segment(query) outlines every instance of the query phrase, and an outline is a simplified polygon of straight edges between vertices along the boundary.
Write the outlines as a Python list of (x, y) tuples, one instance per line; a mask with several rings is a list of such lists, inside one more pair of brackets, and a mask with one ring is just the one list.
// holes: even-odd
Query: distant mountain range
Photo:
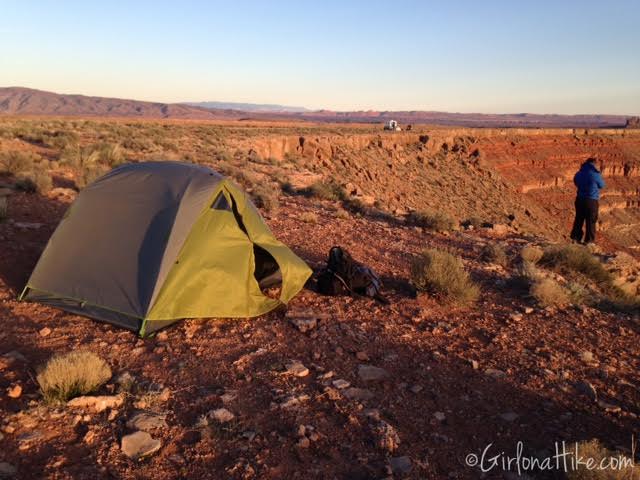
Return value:
[(185, 102), (184, 105), (194, 106), (208, 109), (219, 110), (234, 110), (248, 112), (308, 112), (309, 110), (303, 107), (297, 107), (272, 104), (262, 104), (244, 103), (230, 102), (208, 101), (203, 102)]
[(620, 115), (591, 115), (517, 114), (454, 113), (427, 111), (363, 111), (339, 112), (328, 110), (311, 111), (300, 107), (289, 107), (278, 105), (217, 102), (182, 103), (166, 103), (77, 95), (61, 94), (19, 87), (0, 88), (0, 115), (103, 117), (187, 119), (217, 120), (270, 120), (357, 123), (382, 123), (394, 118), (403, 125), (412, 124), (452, 125), (472, 127), (537, 127), (592, 128), (607, 127), (612, 128), (625, 126), (628, 117)]

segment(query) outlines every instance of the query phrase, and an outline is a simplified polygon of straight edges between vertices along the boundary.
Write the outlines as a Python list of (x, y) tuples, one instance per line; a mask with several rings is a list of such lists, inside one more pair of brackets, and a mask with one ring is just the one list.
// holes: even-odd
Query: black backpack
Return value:
[(318, 274), (317, 285), (319, 293), (327, 295), (359, 295), (371, 297), (385, 304), (389, 303), (387, 299), (381, 293), (382, 287), (382, 283), (378, 275), (370, 268), (361, 264), (353, 259), (347, 251), (340, 247), (334, 246), (330, 250), (327, 262), (327, 266)]

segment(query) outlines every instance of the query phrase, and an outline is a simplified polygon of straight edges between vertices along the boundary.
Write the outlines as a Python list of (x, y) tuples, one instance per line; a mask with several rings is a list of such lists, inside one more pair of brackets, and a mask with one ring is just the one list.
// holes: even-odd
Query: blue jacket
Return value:
[(576, 195), (580, 198), (585, 198), (598, 200), (600, 195), (600, 189), (605, 188), (605, 183), (600, 173), (592, 162), (584, 162), (579, 170), (574, 177), (574, 183), (577, 187), (578, 191)]

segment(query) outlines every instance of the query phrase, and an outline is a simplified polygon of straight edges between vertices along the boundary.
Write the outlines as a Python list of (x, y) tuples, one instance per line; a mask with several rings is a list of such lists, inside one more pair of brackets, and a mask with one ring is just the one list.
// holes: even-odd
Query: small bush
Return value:
[(520, 253), (521, 258), (524, 262), (528, 262), (532, 264), (536, 264), (543, 258), (544, 252), (540, 247), (533, 245), (528, 245), (523, 247)]
[(480, 258), (485, 261), (488, 262), (504, 266), (507, 262), (507, 255), (503, 246), (495, 243), (491, 243), (484, 246), (480, 254)]
[(98, 161), (104, 165), (111, 167), (115, 167), (121, 165), (125, 160), (124, 154), (122, 149), (119, 144), (112, 144), (107, 143), (97, 146), (98, 156), (99, 156)]
[(588, 468), (586, 464), (569, 465), (577, 469), (570, 469), (567, 473), (567, 480), (636, 480), (640, 479), (640, 473), (634, 465), (633, 458), (627, 456), (619, 452), (610, 451), (603, 446), (597, 439), (580, 442), (575, 446), (580, 457), (586, 462), (592, 459), (592, 468)]
[(478, 229), (482, 227), (483, 223), (483, 221), (478, 217), (474, 216), (469, 218), (463, 222), (464, 227), (465, 226), (472, 226), (474, 229)]
[(345, 219), (349, 219), (350, 217), (349, 213), (345, 210), (341, 208), (337, 210), (336, 209), (335, 214), (336, 218)]
[(317, 181), (307, 188), (303, 189), (302, 193), (308, 196), (315, 197), (324, 200), (330, 200), (334, 201), (338, 200), (342, 200), (346, 198), (346, 194), (341, 186), (332, 180), (327, 182)]
[(566, 245), (562, 246), (555, 246), (545, 249), (544, 254), (540, 262), (543, 265), (566, 270), (582, 274), (600, 284), (609, 284), (613, 281), (610, 273), (606, 271), (600, 261), (593, 255), (589, 251), (586, 247), (579, 245)]
[(463, 267), (461, 260), (448, 252), (436, 249), (427, 249), (411, 263), (411, 280), (418, 290), (429, 291), (443, 295), (452, 301), (467, 305), (477, 300), (480, 292), (478, 287), (471, 279)]
[(49, 403), (60, 403), (65, 402), (74, 397), (87, 394), (93, 392), (111, 378), (112, 373), (110, 368), (106, 362), (94, 353), (86, 351), (78, 351), (54, 356), (39, 370), (36, 378), (45, 399)]
[(77, 176), (76, 182), (76, 186), (81, 189), (89, 185), (108, 172), (109, 168), (100, 164), (92, 164), (84, 165), (84, 167)]
[(39, 156), (24, 152), (12, 151), (7, 152), (0, 153), (0, 165), (2, 165), (2, 170), (14, 175), (24, 172), (28, 172), (32, 170), (35, 162), (39, 159)]
[(15, 185), (17, 189), (30, 193), (35, 193), (46, 194), (53, 188), (53, 182), (50, 175), (43, 170), (34, 171), (34, 172), (24, 172), (18, 175)]
[(605, 295), (599, 306), (603, 310), (627, 313), (640, 313), (640, 297), (629, 293), (617, 286), (611, 285), (605, 289)]
[(453, 230), (455, 226), (455, 220), (443, 212), (433, 212), (421, 211), (419, 212), (411, 212), (407, 217), (407, 221), (409, 224), (425, 228), (429, 230), (441, 232)]
[(277, 191), (273, 188), (269, 186), (265, 186), (261, 184), (254, 188), (251, 194), (255, 205), (260, 208), (261, 208), (267, 212), (271, 212), (276, 211), (279, 207), (279, 201)]
[(100, 151), (96, 150), (95, 147), (81, 147), (76, 144), (70, 144), (62, 152), (59, 161), (60, 165), (67, 165), (77, 170), (81, 170), (90, 165), (93, 165), (99, 162), (100, 158)]
[(569, 300), (567, 293), (556, 281), (549, 278), (541, 278), (536, 280), (531, 284), (530, 293), (542, 306), (550, 306), (566, 304), (570, 301)]
[(316, 214), (312, 212), (304, 212), (300, 214), (298, 218), (302, 221), (306, 223), (317, 223), (319, 218), (318, 218), (317, 214)]

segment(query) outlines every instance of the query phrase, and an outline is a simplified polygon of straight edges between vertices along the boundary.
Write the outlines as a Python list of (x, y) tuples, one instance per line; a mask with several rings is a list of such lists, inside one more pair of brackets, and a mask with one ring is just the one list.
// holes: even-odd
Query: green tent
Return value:
[[(249, 317), (263, 314), (290, 300), (303, 287), (311, 272), (308, 266), (287, 247), (275, 238), (245, 193), (228, 180), (206, 167), (178, 162), (147, 162), (127, 164), (116, 168), (83, 190), (67, 212), (49, 241), (20, 298), (39, 302), (137, 331), (143, 336), (183, 318), (222, 317), (228, 318)], [(280, 298), (271, 298), (263, 294), (263, 288), (277, 283), (281, 285)]]

